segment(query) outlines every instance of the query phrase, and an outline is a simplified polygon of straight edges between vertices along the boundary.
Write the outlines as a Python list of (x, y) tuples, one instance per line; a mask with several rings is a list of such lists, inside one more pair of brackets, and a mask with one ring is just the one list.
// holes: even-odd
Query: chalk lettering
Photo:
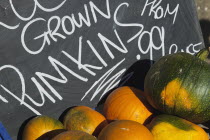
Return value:
[[(192, 55), (194, 55), (200, 51), (200, 49), (196, 49), (196, 47), (202, 45), (202, 42), (200, 42), (196, 44), (192, 44), (192, 43), (188, 46), (186, 48), (186, 52)], [(192, 51), (189, 50), (192, 48)]]
[[(195, 48), (203, 44), (204, 43), (200, 42), (195, 44), (192, 43), (185, 47), (185, 49), (178, 50), (178, 48), (179, 48), (177, 44), (172, 44), (169, 48), (169, 54), (171, 54), (179, 52), (184, 52), (188, 53), (192, 55), (194, 55), (200, 51), (200, 50), (198, 47), (197, 49)], [(173, 50), (175, 51), (172, 51)]]
[(116, 30), (114, 30), (116, 36), (122, 46), (122, 48), (121, 48), (107, 38), (100, 33), (98, 33), (98, 35), (101, 41), (102, 42), (105, 49), (111, 58), (114, 59), (115, 58), (113, 54), (110, 50), (107, 44), (108, 43), (109, 44), (119, 51), (123, 53), (127, 53), (128, 51), (124, 44), (123, 43)]
[(1, 99), (4, 103), (8, 103), (8, 100), (4, 97), (1, 95), (0, 96), (0, 101)]
[[(44, 95), (53, 103), (57, 102), (55, 100), (43, 87), (37, 80), (35, 77), (32, 77), (31, 79), (37, 88), (41, 96), (42, 100), (42, 104), (40, 106), (43, 106), (45, 102), (45, 100)], [(38, 106), (40, 105), (36, 105)]]
[(162, 9), (164, 8), (160, 5), (162, 1), (163, 0), (155, 0), (149, 1), (151, 0), (146, 0), (146, 2), (142, 11), (141, 16), (143, 16), (144, 15), (147, 8), (150, 7), (149, 9), (149, 13), (148, 16), (151, 16), (153, 14), (154, 19), (159, 19), (164, 18), (168, 15), (175, 17), (173, 19), (173, 24), (175, 23), (179, 8), (179, 4), (177, 4), (175, 8), (173, 9), (175, 10), (170, 11), (170, 6), (168, 3), (166, 9)]
[[(160, 27), (162, 28), (155, 26), (153, 27), (152, 28), (150, 32), (147, 31), (143, 31), (141, 35), (139, 37), (138, 43), (138, 47), (141, 53), (144, 54), (148, 54), (149, 52), (150, 56), (150, 60), (153, 60), (153, 51), (156, 50), (162, 50), (162, 56), (166, 55), (165, 54), (165, 42), (164, 44), (165, 38), (165, 31), (164, 27)], [(149, 37), (148, 44), (149, 42), (147, 49), (145, 50), (143, 50), (142, 44), (143, 40), (143, 36), (144, 37), (147, 36)], [(161, 42), (160, 46), (157, 46), (155, 45), (153, 39), (154, 41), (154, 32), (156, 31), (158, 32), (158, 36), (155, 37), (158, 38), (159, 38)]]
[(109, 66), (108, 65), (98, 52), (94, 47), (90, 41), (88, 40), (87, 39), (87, 43), (92, 50), (96, 56), (105, 67)]
[(51, 12), (55, 11), (59, 9), (65, 4), (66, 0), (65, 0), (60, 4), (57, 6), (53, 8), (46, 8), (41, 5), (37, 0), (34, 0), (34, 7), (32, 13), (29, 17), (24, 17), (19, 14), (16, 10), (13, 4), (12, 0), (9, 0), (11, 7), (16, 16), (23, 21), (27, 21), (31, 20), (34, 16), (36, 12), (37, 8), (37, 7), (46, 12)]
[[(20, 79), (22, 91), (22, 97), (20, 98), (13, 93), (7, 88), (3, 85), (1, 83), (0, 85), (4, 91), (5, 91), (14, 98), (18, 101), (19, 101), (21, 105), (23, 105), (29, 109), (33, 112), (38, 115), (41, 115), (37, 110), (30, 105), (24, 101), (26, 96), (25, 89), (25, 81), (23, 76), (21, 72), (15, 67), (11, 65), (5, 65), (1, 67), (0, 66), (0, 71), (8, 69), (13, 70), (16, 74), (17, 72), (17, 74)], [(29, 97), (28, 95), (27, 97)]]
[(177, 4), (177, 5), (172, 12), (171, 10), (170, 12), (170, 8), (168, 7), (170, 7), (168, 3), (167, 5), (166, 12), (165, 11), (164, 17), (168, 16), (167, 15), (167, 14), (172, 15), (174, 15), (173, 21), (173, 25), (175, 23), (176, 19), (179, 9), (179, 4)]
[[(178, 52), (178, 48), (177, 44), (172, 44), (169, 48), (169, 54), (177, 53)], [(173, 50), (174, 48), (174, 52)]]
[(106, 2), (107, 14), (106, 14), (99, 9), (91, 0), (89, 3), (90, 7), (93, 17), (95, 23), (97, 23), (96, 11), (103, 17), (107, 19), (110, 19), (111, 18), (110, 7), (109, 0), (106, 0)]
[(115, 69), (125, 61), (125, 59), (123, 59), (114, 66), (103, 75), (98, 79), (100, 80), (97, 80), (85, 94), (81, 99), (82, 101), (92, 90), (93, 89), (98, 85), (97, 89), (95, 91), (92, 96), (91, 101), (101, 92), (101, 90), (107, 86), (107, 87), (102, 94), (100, 98), (101, 99), (105, 93), (106, 93), (112, 88), (116, 86), (117, 86), (117, 85), (120, 81), (120, 80), (116, 82), (116, 81), (126, 70), (127, 69), (123, 69), (119, 72), (109, 79), (107, 80), (108, 77), (112, 74)]
[(75, 77), (82, 81), (86, 82), (89, 80), (86, 78), (81, 76), (73, 71), (63, 64), (57, 60), (53, 58), (50, 55), (48, 58), (50, 62), (54, 68), (58, 73), (61, 78), (58, 78), (54, 76), (44, 73), (38, 72), (35, 73), (40, 79), (52, 92), (57, 98), (61, 100), (63, 99), (61, 95), (54, 89), (46, 79), (46, 78), (57, 82), (59, 83), (63, 83), (64, 84), (68, 82), (68, 80), (64, 74), (63, 74), (59, 68), (60, 67), (68, 72)]
[[(78, 58), (79, 63), (78, 67), (79, 69), (83, 68), (83, 65), (81, 65), (82, 59), (82, 37), (80, 37), (79, 40), (79, 45)], [(104, 67), (100, 67), (87, 64), (84, 64), (85, 67), (99, 70), (103, 68)], [(95, 74), (94, 75), (95, 77)]]
[(119, 87), (124, 86), (126, 86), (124, 84), (133, 76), (134, 72), (131, 72), (127, 74), (121, 78), (121, 84), (120, 82)]
[(137, 34), (134, 35), (134, 36), (127, 40), (127, 43), (129, 43), (138, 37), (142, 32), (144, 28), (145, 27), (141, 24), (135, 23), (120, 23), (117, 19), (117, 12), (118, 14), (120, 7), (121, 9), (123, 5), (124, 6), (129, 7), (129, 4), (127, 3), (123, 3), (119, 5), (116, 9), (114, 13), (114, 21), (118, 26), (125, 27), (139, 27), (140, 29)]
[[(93, 76), (97, 75), (96, 74), (96, 73), (91, 70), (86, 66), (88, 65), (84, 65), (80, 63), (82, 62), (76, 60), (76, 59), (71, 56), (71, 55), (64, 51), (61, 52), (65, 55), (71, 60), (77, 64), (79, 64), (77, 65), (81, 68), (80, 69), (82, 68), (87, 72)], [(98, 69), (102, 69), (102, 67), (90, 66), (89, 64), (90, 67)]]
[(77, 60), (68, 53), (64, 51), (61, 52), (66, 56), (72, 61), (78, 65), (78, 69), (81, 70), (79, 69), (83, 69), (87, 72), (93, 76), (94, 76), (97, 74), (88, 68), (90, 68), (98, 70), (100, 70), (103, 68), (101, 67), (95, 66), (87, 64), (83, 64), (81, 63), (82, 59), (82, 37), (80, 37), (79, 42), (79, 47), (78, 56), (78, 60)]
[[(60, 17), (56, 16), (52, 16), (48, 21), (48, 27), (49, 35), (56, 43), (57, 41), (57, 39), (53, 36), (57, 36), (63, 39), (65, 39), (67, 38), (63, 35), (59, 33), (58, 32), (59, 29), (61, 25), (61, 21)], [(53, 31), (50, 26), (52, 21), (55, 20), (57, 21), (57, 24), (55, 25), (57, 25)]]
[(20, 23), (16, 25), (13, 26), (5, 24), (6, 23), (0, 22), (0, 25), (8, 29), (13, 30), (17, 29), (19, 27)]
[(88, 9), (86, 4), (85, 3), (84, 7), (86, 15), (86, 20), (85, 18), (80, 12), (78, 13), (79, 19), (79, 24), (76, 20), (74, 14), (72, 14), (72, 19), (75, 25), (79, 28), (81, 28), (83, 25), (83, 21), (89, 28), (91, 25)]
[[(70, 35), (72, 35), (74, 33), (75, 29), (75, 25), (71, 17), (67, 16), (64, 16), (62, 19), (62, 28), (65, 34)], [(70, 23), (71, 27), (71, 31), (67, 30), (66, 27), (66, 23), (65, 25), (66, 21), (67, 19)], [(69, 24), (68, 23), (68, 25), (69, 25)]]
[[(67, 15), (62, 18), (61, 18), (57, 16), (53, 16), (47, 21), (45, 19), (41, 18), (36, 18), (28, 22), (23, 29), (21, 36), (21, 42), (24, 49), (29, 53), (35, 55), (41, 53), (46, 45), (50, 45), (51, 43), (50, 39), (51, 39), (55, 42), (59, 41), (57, 37), (64, 39), (66, 39), (66, 36), (64, 35), (71, 35), (75, 32), (76, 28), (80, 28), (84, 26), (84, 24), (89, 27), (91, 26), (90, 16), (89, 14), (88, 7), (85, 3), (84, 8), (85, 12), (85, 16), (82, 15), (80, 11), (78, 14), (78, 17), (79, 21), (76, 20), (75, 15), (76, 14), (71, 14), (71, 17)], [(41, 21), (43, 22), (47, 22), (47, 27), (47, 31), (44, 31), (41, 35), (34, 37), (34, 40), (41, 39), (43, 39), (43, 42), (41, 47), (37, 50), (31, 50), (26, 44), (25, 40), (25, 36), (26, 32), (31, 25), (36, 23), (40, 23)], [(109, 4), (109, 0), (106, 0), (107, 10), (107, 15), (100, 10), (91, 0), (90, 3), (90, 7), (95, 23), (97, 22), (97, 18), (96, 13), (97, 12), (103, 17), (109, 19), (111, 18), (110, 8)], [(46, 9), (45, 9), (35, 0), (35, 3), (39, 8), (43, 10), (48, 10)], [(19, 15), (22, 20), (30, 20), (34, 15), (34, 13), (30, 16), (32, 17), (24, 18)], [(52, 29), (52, 22), (54, 21), (56, 22), (56, 26), (55, 29)], [(71, 30), (67, 30), (66, 25), (68, 22), (71, 27)], [(58, 31), (61, 27), (65, 34), (58, 33)], [(36, 11), (36, 5), (35, 7), (35, 10), (33, 11)]]
[(42, 47), (41, 45), (40, 49), (36, 50), (37, 51), (30, 50), (27, 46), (25, 42), (25, 35), (27, 30), (30, 26), (32, 24), (38, 21), (43, 21), (45, 22), (46, 20), (42, 18), (37, 18), (33, 20), (32, 20), (26, 24), (22, 31), (21, 36), (21, 42), (23, 47), (28, 53), (33, 54), (39, 54), (44, 48), (47, 42), (49, 46), (50, 42), (48, 36), (47, 37), (48, 32), (45, 32), (41, 35), (33, 39), (35, 39), (35, 40), (40, 38), (43, 37), (44, 37)]

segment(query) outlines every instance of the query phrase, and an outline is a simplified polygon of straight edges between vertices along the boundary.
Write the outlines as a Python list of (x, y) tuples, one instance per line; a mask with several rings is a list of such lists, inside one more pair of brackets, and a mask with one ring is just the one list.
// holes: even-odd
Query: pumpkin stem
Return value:
[(207, 56), (208, 60), (210, 60), (210, 47), (208, 47), (208, 52), (209, 52)]

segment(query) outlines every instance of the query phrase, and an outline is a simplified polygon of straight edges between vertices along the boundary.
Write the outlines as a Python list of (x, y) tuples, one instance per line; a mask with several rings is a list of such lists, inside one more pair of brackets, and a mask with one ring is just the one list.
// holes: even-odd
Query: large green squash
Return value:
[(152, 106), (157, 109), (165, 113), (170, 114), (176, 115), (186, 119), (192, 122), (201, 123), (210, 120), (210, 65), (196, 57), (186, 53), (175, 53), (177, 54), (168, 55), (163, 57), (154, 64), (150, 69), (146, 76), (144, 86), (147, 99)]

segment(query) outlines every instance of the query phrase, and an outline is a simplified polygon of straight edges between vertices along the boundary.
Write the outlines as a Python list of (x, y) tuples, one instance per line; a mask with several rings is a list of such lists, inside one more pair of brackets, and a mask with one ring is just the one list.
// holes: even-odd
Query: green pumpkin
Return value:
[(210, 120), (210, 65), (197, 57), (191, 55), (186, 53), (177, 53), (175, 54), (167, 55), (158, 60), (150, 69), (146, 76), (144, 85), (146, 97), (149, 102), (152, 106), (158, 110), (167, 114), (177, 115), (190, 121), (196, 123), (201, 123)]

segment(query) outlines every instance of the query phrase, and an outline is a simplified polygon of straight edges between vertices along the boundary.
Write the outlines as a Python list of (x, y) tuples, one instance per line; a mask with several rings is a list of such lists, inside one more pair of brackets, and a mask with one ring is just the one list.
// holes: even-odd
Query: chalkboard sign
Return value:
[(162, 56), (181, 51), (194, 54), (203, 48), (203, 41), (193, 0), (87, 0), (17, 0), (8, 0), (6, 1), (0, 1), (0, 103), (0, 120), (5, 126), (12, 138), (16, 140), (20, 128), (26, 120), (33, 116), (42, 114), (57, 118), (61, 115), (63, 111), (69, 107), (77, 105), (86, 105), (91, 107), (95, 107), (104, 95), (120, 83), (127, 80), (132, 76), (132, 72), (125, 74), (128, 69), (136, 62), (147, 59), (155, 61)]

